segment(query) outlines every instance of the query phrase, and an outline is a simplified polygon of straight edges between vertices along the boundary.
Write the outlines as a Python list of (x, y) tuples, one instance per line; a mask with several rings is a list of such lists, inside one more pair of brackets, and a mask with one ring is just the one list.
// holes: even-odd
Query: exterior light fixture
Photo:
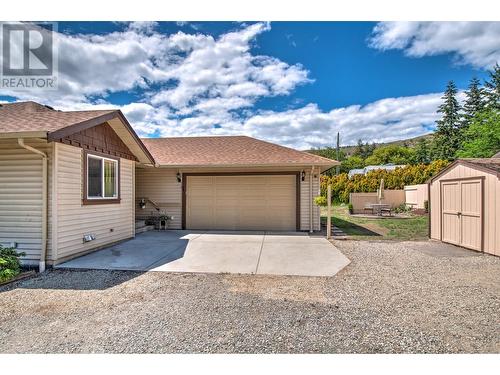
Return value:
[(144, 198), (142, 198), (139, 203), (139, 207), (142, 209), (145, 209), (146, 205), (146, 202)]
[(180, 172), (177, 172), (176, 176), (178, 184), (179, 183), (182, 181), (182, 177)]
[(301, 175), (301, 181), (305, 181), (305, 175), (306, 175), (304, 170), (303, 172), (302, 170)]

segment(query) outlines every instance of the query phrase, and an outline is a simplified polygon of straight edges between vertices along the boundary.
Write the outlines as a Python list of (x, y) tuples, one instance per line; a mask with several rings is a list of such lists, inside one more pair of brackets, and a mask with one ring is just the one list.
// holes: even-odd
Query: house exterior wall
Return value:
[(311, 203), (312, 203), (312, 231), (320, 231), (320, 207), (311, 202), (311, 195), (313, 201), (316, 196), (320, 195), (320, 172), (313, 172), (312, 186), (310, 183), (311, 170), (305, 169), (305, 180), (300, 182), (300, 230), (307, 231), (310, 229), (310, 215), (309, 215)]
[[(118, 241), (134, 237), (135, 233), (135, 210), (134, 199), (135, 161), (120, 158), (120, 203), (91, 205), (82, 205), (83, 167), (83, 149), (65, 144), (55, 143), (53, 179), (55, 199), (53, 201), (53, 250), (52, 262), (56, 263)], [(83, 234), (94, 234), (97, 239), (83, 244)]]
[(430, 183), (430, 200), (429, 204), (430, 210), (430, 236), (432, 239), (441, 240), (441, 219), (442, 215), (441, 206), (441, 182), (452, 179), (483, 178), (482, 194), (483, 196), (483, 216), (482, 221), (483, 229), (483, 250), (488, 253), (500, 256), (500, 180), (493, 174), (478, 170), (464, 165), (458, 164)]
[[(184, 173), (206, 173), (229, 172), (242, 172), (243, 168), (181, 168), (183, 169), (161, 167), (159, 168), (136, 168), (136, 217), (139, 218), (150, 216), (155, 213), (154, 207), (148, 202), (143, 210), (138, 207), (138, 203), (141, 198), (149, 198), (154, 202), (169, 215), (173, 215), (174, 219), (169, 224), (169, 228), (176, 229), (182, 229), (182, 183), (178, 182), (176, 176), (177, 172)], [(315, 173), (316, 178), (313, 178), (312, 190), (309, 189), (309, 172), (305, 168), (306, 174), (304, 181), (300, 181), (300, 230), (309, 230), (309, 204), (311, 201), (310, 196), (314, 197), (318, 195), (320, 187), (319, 172)], [(300, 172), (297, 168), (266, 168), (245, 168), (244, 171), (249, 172), (281, 172), (285, 171)], [(320, 230), (320, 208), (313, 204), (313, 230)]]
[(177, 170), (162, 168), (136, 168), (136, 209), (135, 213), (137, 218), (145, 218), (148, 216), (154, 216), (156, 213), (155, 209), (149, 201), (144, 209), (139, 208), (138, 203), (141, 198), (148, 198), (160, 207), (168, 215), (174, 216), (174, 219), (168, 223), (170, 229), (182, 229), (182, 184), (176, 179)]
[[(17, 242), (17, 251), (26, 253), (23, 259), (23, 264), (38, 264), (41, 252), (42, 216), (42, 160), (41, 156), (27, 150), (18, 145), (17, 139), (0, 139), (0, 244), (7, 247), (13, 242)], [(38, 139), (26, 139), (24, 143), (48, 154), (48, 189), (49, 203), (52, 198), (52, 187), (53, 145)], [(51, 236), (52, 230), (50, 218), (52, 214), (52, 206), (48, 204), (48, 242), (47, 247), (48, 257), (52, 256)]]

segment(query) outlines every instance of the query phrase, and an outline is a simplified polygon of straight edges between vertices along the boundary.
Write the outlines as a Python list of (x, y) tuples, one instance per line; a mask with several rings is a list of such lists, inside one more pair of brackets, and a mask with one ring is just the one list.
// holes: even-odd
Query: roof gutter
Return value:
[(2, 139), (8, 138), (12, 139), (13, 138), (19, 139), (20, 138), (39, 138), (46, 139), (47, 137), (47, 132), (45, 131), (26, 131), (24, 132), (13, 132), (1, 133), (0, 131), (0, 138), (4, 138)]
[[(297, 170), (308, 169), (312, 164), (301, 164), (289, 163), (283, 162), (285, 163), (263, 164), (166, 164), (156, 163), (155, 166), (166, 169), (169, 168), (183, 169), (192, 168), (250, 168), (256, 167), (261, 168), (286, 168), (290, 170)], [(334, 167), (336, 165), (328, 164), (313, 164), (316, 166), (323, 172)]]
[(43, 152), (25, 144), (23, 138), (18, 138), (18, 143), (21, 147), (42, 157), (42, 215), (41, 219), (42, 227), (41, 252), (39, 264), (39, 272), (44, 272), (46, 267), (45, 268), (45, 263), (47, 251), (47, 232), (48, 224), (47, 226), (48, 194), (48, 160), (47, 155)]

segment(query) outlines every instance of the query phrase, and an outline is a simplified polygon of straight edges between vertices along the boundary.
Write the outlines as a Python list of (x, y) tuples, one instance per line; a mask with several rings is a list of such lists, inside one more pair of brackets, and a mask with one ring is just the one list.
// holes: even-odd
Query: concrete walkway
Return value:
[(333, 276), (351, 262), (325, 238), (311, 237), (303, 233), (237, 232), (151, 231), (140, 234), (135, 238), (96, 252), (74, 259), (56, 266), (56, 268), (125, 270), (179, 272), (222, 273), (315, 276)]

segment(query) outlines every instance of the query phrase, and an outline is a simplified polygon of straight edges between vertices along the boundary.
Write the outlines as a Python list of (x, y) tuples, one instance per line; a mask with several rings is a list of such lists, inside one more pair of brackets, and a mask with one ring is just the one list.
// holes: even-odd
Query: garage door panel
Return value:
[(200, 176), (187, 176), (186, 206), (186, 228), (191, 229), (261, 230), (296, 230), (296, 175), (252, 175), (250, 176), (213, 176), (200, 178)]

